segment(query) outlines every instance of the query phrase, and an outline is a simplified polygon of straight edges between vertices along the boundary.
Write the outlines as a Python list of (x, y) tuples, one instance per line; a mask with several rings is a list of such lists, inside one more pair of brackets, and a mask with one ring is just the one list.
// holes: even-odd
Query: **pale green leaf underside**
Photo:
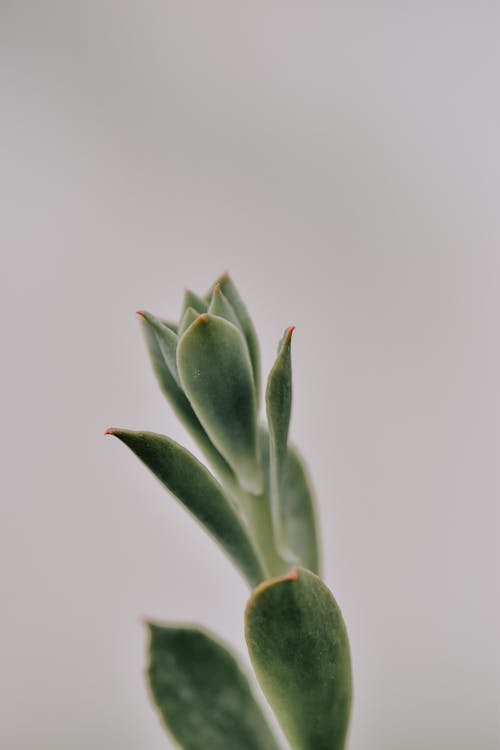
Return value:
[(280, 750), (252, 693), (248, 681), (231, 652), (215, 639), (199, 629), (150, 625), (150, 661), (147, 674), (151, 694), (165, 725), (183, 750)]
[(114, 429), (109, 432), (116, 436), (134, 452), (138, 457), (207, 530), (220, 545), (240, 570), (252, 587), (263, 580), (265, 576), (257, 553), (245, 527), (244, 523), (216, 480), (200, 462), (187, 450), (169, 438), (155, 433)]
[[(309, 479), (299, 452), (292, 444), (288, 443), (286, 460), (284, 465), (280, 499), (281, 504), (283, 544), (280, 549), (281, 554), (287, 559), (290, 565), (298, 564), (319, 575), (321, 568), (314, 495)], [(270, 496), (269, 441), (269, 434), (263, 426), (260, 431), (260, 439), (262, 462), (264, 473), (266, 494)]]
[(246, 344), (240, 330), (223, 318), (207, 314), (199, 317), (180, 338), (177, 350), (177, 365), (183, 389), (201, 424), (217, 449), (233, 469), (244, 489), (254, 494), (260, 493), (262, 487), (260, 466), (257, 447), (255, 394), (250, 361)]
[(257, 335), (248, 311), (235, 285), (227, 273), (218, 278), (218, 283), (224, 295), (231, 305), (237, 316), (246, 340), (252, 365), (256, 394), (257, 403), (259, 403), (260, 397), (260, 352)]
[(246, 612), (246, 638), (251, 660), (262, 688), (294, 750), (344, 750), (349, 720), (352, 692), (350, 652), (345, 625), (340, 610), (328, 588), (317, 576), (299, 567), (287, 576), (266, 582), (256, 589), (249, 601)]

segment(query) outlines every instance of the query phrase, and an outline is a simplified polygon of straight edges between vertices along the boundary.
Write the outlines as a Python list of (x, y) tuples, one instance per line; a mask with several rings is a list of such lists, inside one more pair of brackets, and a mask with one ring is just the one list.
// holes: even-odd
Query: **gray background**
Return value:
[(120, 444), (102, 436), (109, 424), (164, 431), (190, 445), (156, 388), (133, 311), (141, 307), (175, 318), (185, 285), (204, 292), (216, 275), (228, 268), (248, 302), (260, 334), (266, 371), (285, 325), (296, 324), (294, 347), (295, 402), (292, 433), (308, 459), (317, 490), (324, 539), (325, 577), (343, 608), (351, 636), (355, 676), (355, 704), (349, 750), (497, 750), (499, 743), (498, 555), (499, 311), (498, 7), (494, 2), (136, 2), (4, 2), (0, 4), (2, 331), (2, 447), (0, 745), (7, 750), (159, 749), (170, 745), (147, 701), (142, 675), (146, 647), (141, 617), (202, 622), (242, 651), (242, 612), (248, 592), (216, 547)]

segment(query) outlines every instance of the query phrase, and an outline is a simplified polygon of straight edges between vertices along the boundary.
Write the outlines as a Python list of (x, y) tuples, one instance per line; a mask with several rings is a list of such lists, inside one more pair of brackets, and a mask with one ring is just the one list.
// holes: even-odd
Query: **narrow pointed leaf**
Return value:
[(226, 647), (200, 629), (150, 625), (150, 659), (147, 676), (151, 694), (165, 725), (175, 739), (184, 750), (280, 750), (252, 693), (247, 679), (234, 656)]
[(234, 325), (219, 317), (206, 314), (199, 317), (181, 337), (177, 351), (177, 364), (182, 386), (200, 422), (215, 446), (234, 470), (242, 487), (248, 492), (259, 494), (262, 488), (262, 482), (257, 441), (255, 392), (252, 377), (252, 370), (246, 345), (242, 334)]
[(196, 309), (192, 307), (187, 307), (182, 316), (181, 320), (179, 324), (178, 332), (179, 338), (187, 329), (197, 318), (199, 314)]
[(252, 365), (256, 394), (257, 403), (259, 403), (260, 397), (260, 353), (257, 335), (248, 311), (237, 289), (229, 275), (225, 273), (217, 280), (223, 293), (233, 308), (238, 318), (246, 340)]
[(203, 314), (201, 313), (207, 312), (208, 304), (201, 298), (189, 289), (186, 289), (184, 295), (182, 309), (181, 318), (189, 307), (193, 308), (198, 314)]
[(243, 521), (232, 504), (223, 492), (222, 488), (205, 467), (187, 450), (168, 437), (148, 432), (136, 432), (118, 429), (113, 429), (108, 432), (117, 437), (134, 452), (137, 456), (208, 531), (225, 551), (244, 575), (252, 587), (265, 578), (260, 561)]
[(225, 319), (232, 323), (241, 330), (241, 326), (238, 318), (232, 306), (222, 292), (219, 282), (217, 283), (214, 288), (208, 312), (213, 315), (216, 315)]
[(246, 610), (246, 638), (252, 662), (261, 686), (294, 750), (344, 750), (348, 727), (352, 692), (350, 653), (345, 625), (339, 608), (327, 586), (311, 572), (298, 568), (285, 577), (265, 582), (253, 593)]
[[(289, 565), (299, 565), (319, 575), (321, 570), (319, 545), (314, 494), (302, 457), (296, 447), (289, 443), (287, 451), (281, 488), (281, 508), (283, 523), (283, 543), (280, 547), (281, 554), (287, 560)], [(269, 434), (265, 428), (260, 429), (260, 440), (265, 492), (270, 497), (270, 485)]]
[(266, 406), (270, 445), (270, 484), (273, 521), (278, 545), (286, 554), (286, 509), (282, 497), (285, 465), (287, 456), (287, 444), (292, 401), (291, 339), (294, 328), (290, 327), (286, 331), (280, 343), (277, 358), (268, 378), (266, 393)]
[(177, 369), (176, 357), (178, 340), (178, 336), (166, 325), (152, 314), (142, 310), (141, 314), (144, 319), (153, 329), (159, 346), (164, 359), (172, 376), (180, 388), (180, 381)]
[(234, 474), (228, 464), (212, 443), (199, 421), (183, 391), (173, 377), (161, 351), (157, 336), (153, 327), (146, 319), (142, 317), (142, 328), (154, 372), (161, 390), (166, 397), (175, 413), (197, 443), (211, 465), (223, 480), (234, 480)]

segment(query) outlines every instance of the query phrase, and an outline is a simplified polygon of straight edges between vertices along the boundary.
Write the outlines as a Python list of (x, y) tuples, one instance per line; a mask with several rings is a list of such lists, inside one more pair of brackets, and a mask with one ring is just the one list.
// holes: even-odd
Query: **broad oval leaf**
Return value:
[[(282, 525), (282, 542), (279, 546), (280, 553), (288, 561), (288, 567), (293, 564), (302, 566), (319, 575), (321, 571), (320, 555), (314, 494), (308, 474), (305, 468), (303, 460), (297, 448), (292, 444), (288, 442), (286, 459), (284, 464), (280, 498), (280, 502)], [(261, 453), (264, 478), (264, 485), (267, 496), (271, 494), (269, 445), (270, 441), (268, 431), (261, 426), (260, 435)]]
[(234, 473), (228, 464), (212, 443), (199, 421), (183, 391), (172, 375), (163, 355), (155, 329), (144, 316), (142, 320), (142, 328), (152, 366), (160, 388), (162, 392), (168, 400), (177, 416), (182, 422), (199, 446), (214, 469), (224, 481), (235, 482)]
[(257, 439), (255, 393), (248, 351), (242, 334), (233, 324), (220, 317), (205, 314), (200, 316), (181, 337), (177, 350), (177, 365), (183, 389), (200, 422), (215, 446), (233, 469), (243, 489), (254, 494), (260, 494), (262, 487), (262, 480)]
[(251, 361), (256, 392), (257, 404), (260, 400), (260, 350), (257, 335), (247, 308), (229, 274), (226, 273), (219, 277), (218, 282), (223, 293), (236, 313), (246, 340)]
[(283, 578), (273, 579), (260, 585), (251, 597), (246, 610), (246, 638), (252, 662), (262, 688), (294, 750), (344, 750), (348, 727), (352, 696), (352, 686), (350, 652), (346, 629), (340, 610), (329, 590), (319, 577), (299, 567)]
[(136, 432), (118, 429), (112, 429), (107, 432), (115, 436), (128, 446), (171, 492), (209, 532), (225, 551), (244, 575), (252, 587), (265, 578), (261, 563), (244, 523), (218, 483), (210, 473), (190, 452), (168, 437), (148, 432)]
[(225, 646), (200, 629), (162, 626), (150, 624), (150, 658), (147, 675), (151, 694), (165, 725), (182, 748), (186, 750), (280, 750), (252, 693), (247, 679), (234, 656)]

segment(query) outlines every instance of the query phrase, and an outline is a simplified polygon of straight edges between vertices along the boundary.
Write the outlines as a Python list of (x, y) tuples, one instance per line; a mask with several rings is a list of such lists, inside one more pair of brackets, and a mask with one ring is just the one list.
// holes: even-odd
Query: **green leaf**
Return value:
[(255, 386), (257, 404), (260, 400), (260, 353), (257, 335), (248, 311), (236, 287), (230, 277), (226, 272), (218, 280), (221, 290), (233, 308), (237, 316), (244, 334), (247, 344), (253, 371), (253, 375)]
[(168, 320), (169, 319), (159, 318), (160, 322), (164, 324), (166, 326), (174, 333), (178, 333), (178, 325), (172, 321)]
[[(282, 528), (283, 534), (280, 552), (287, 561), (288, 565), (297, 564), (319, 575), (321, 569), (315, 507), (314, 493), (302, 458), (296, 447), (289, 443), (284, 468), (281, 489), (281, 500)], [(262, 427), (260, 431), (260, 440), (265, 492), (269, 497), (270, 493), (269, 444), (269, 435), (266, 429)]]
[(199, 314), (196, 309), (192, 307), (187, 307), (182, 316), (181, 320), (179, 324), (178, 332), (179, 338), (197, 318)]
[(172, 376), (180, 388), (180, 381), (177, 369), (176, 357), (178, 340), (178, 336), (166, 325), (152, 314), (141, 310), (140, 314), (144, 319), (153, 329), (159, 346), (165, 362)]
[(291, 339), (294, 327), (289, 327), (286, 331), (280, 343), (277, 358), (268, 378), (266, 393), (266, 405), (270, 446), (270, 490), (272, 507), (273, 523), (278, 545), (285, 554), (290, 551), (287, 548), (285, 507), (282, 499), (285, 465), (287, 457), (287, 444), (292, 401)]
[(280, 750), (252, 693), (247, 679), (233, 654), (222, 644), (200, 629), (177, 627), (167, 627), (150, 624), (150, 661), (147, 674), (151, 694), (166, 727), (184, 750)]
[(231, 323), (217, 316), (206, 314), (199, 317), (181, 337), (177, 351), (177, 364), (182, 386), (200, 422), (215, 446), (235, 472), (243, 489), (254, 494), (260, 494), (262, 482), (257, 440), (255, 395), (251, 366), (245, 341), (240, 331)]
[(201, 298), (189, 289), (186, 289), (184, 295), (181, 315), (181, 319), (187, 309), (191, 307), (199, 314), (207, 312), (208, 304)]
[(234, 473), (225, 460), (217, 450), (201, 425), (183, 391), (172, 375), (163, 355), (160, 347), (155, 329), (149, 321), (142, 317), (142, 329), (155, 375), (162, 392), (166, 397), (175, 413), (197, 443), (214, 469), (224, 480), (235, 481)]
[(241, 330), (241, 325), (233, 308), (223, 293), (219, 283), (217, 283), (214, 288), (208, 312), (213, 315), (216, 315), (225, 319), (232, 323)]
[(107, 431), (118, 438), (134, 452), (138, 457), (209, 532), (220, 545), (241, 571), (252, 587), (264, 579), (265, 575), (259, 558), (242, 519), (224, 493), (221, 487), (207, 469), (187, 450), (168, 437), (148, 432), (136, 432), (118, 429)]
[(345, 625), (339, 608), (327, 586), (311, 572), (298, 568), (285, 577), (265, 582), (253, 593), (246, 610), (246, 638), (252, 662), (262, 688), (294, 750), (344, 750), (348, 727), (352, 694), (350, 653)]

